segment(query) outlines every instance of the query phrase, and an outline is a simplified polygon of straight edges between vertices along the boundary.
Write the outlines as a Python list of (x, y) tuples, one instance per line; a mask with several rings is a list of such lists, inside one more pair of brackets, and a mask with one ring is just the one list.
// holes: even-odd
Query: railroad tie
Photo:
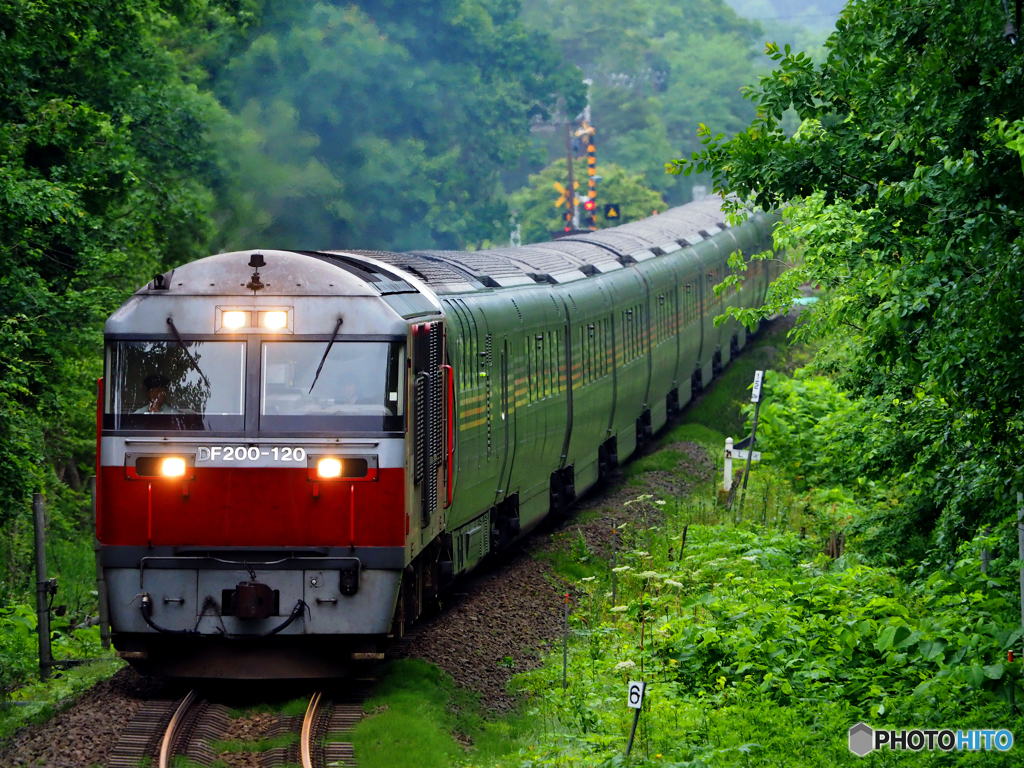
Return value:
[(146, 702), (127, 725), (108, 757), (107, 768), (135, 768), (147, 761), (155, 761), (158, 755), (163, 734), (177, 706), (177, 701), (156, 700)]
[(229, 726), (229, 718), (228, 709), (222, 705), (203, 702), (194, 709), (194, 714), (187, 728), (187, 734), (183, 733), (179, 742), (181, 749), (175, 749), (175, 754), (182, 754), (192, 763), (204, 766), (211, 766), (217, 757), (211, 747), (211, 742), (224, 738)]

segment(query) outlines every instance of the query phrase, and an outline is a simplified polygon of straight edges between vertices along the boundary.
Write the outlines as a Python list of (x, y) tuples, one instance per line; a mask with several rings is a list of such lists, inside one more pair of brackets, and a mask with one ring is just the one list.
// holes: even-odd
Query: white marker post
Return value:
[(737, 514), (737, 522), (741, 521), (746, 492), (753, 454), (753, 448), (756, 438), (756, 433), (761, 397), (761, 393), (764, 371), (758, 369), (755, 373), (751, 400), (755, 405), (755, 410), (752, 423), (752, 432), (751, 436), (750, 449), (747, 456), (747, 462), (744, 476), (741, 496)]
[(724, 478), (723, 487), (726, 492), (731, 491), (732, 485), (732, 477), (733, 439), (730, 437), (726, 439), (724, 469)]
[(630, 755), (645, 695), (646, 687), (646, 683), (642, 681), (630, 681), (628, 684), (627, 705), (635, 710), (634, 718), (626, 750), (626, 757)]
[(724, 470), (724, 490), (727, 492), (731, 491), (732, 485), (732, 459), (752, 461), (760, 461), (762, 454), (758, 451), (750, 451), (743, 449), (733, 449), (734, 442), (732, 438), (726, 438)]

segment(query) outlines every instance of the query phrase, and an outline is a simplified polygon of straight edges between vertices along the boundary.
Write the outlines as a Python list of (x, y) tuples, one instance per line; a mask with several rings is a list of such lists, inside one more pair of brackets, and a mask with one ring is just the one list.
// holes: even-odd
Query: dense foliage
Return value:
[[(802, 264), (778, 281), (764, 315), (788, 305), (802, 282), (823, 287), (832, 297), (811, 312), (807, 333), (845, 340), (825, 358), (869, 415), (874, 468), (904, 485), (912, 522), (927, 532), (937, 518), (937, 541), (948, 555), (983, 524), (993, 524), (1009, 540), (1016, 492), (1024, 490), (1019, 466), (1024, 443), (1024, 359), (1022, 355), (1024, 191), (1021, 158), (1024, 50), (1002, 36), (1006, 19), (1001, 5), (977, 1), (952, 5), (919, 0), (895, 6), (880, 0), (861, 0), (846, 6), (820, 66), (801, 53), (768, 47), (779, 67), (749, 94), (759, 113), (749, 128), (729, 140), (705, 131), (703, 150), (675, 163), (675, 171), (711, 171), (718, 191), (766, 208), (787, 206), (787, 221), (776, 233), (777, 244), (802, 247)], [(792, 107), (801, 118), (800, 130), (790, 136), (780, 128), (784, 111)]]
[[(712, 122), (731, 132), (741, 130), (754, 116), (753, 107), (742, 98), (741, 88), (757, 78), (759, 63), (756, 57), (761, 31), (758, 25), (740, 18), (721, 0), (691, 0), (687, 2), (624, 0), (523, 0), (524, 19), (533, 28), (549, 31), (562, 48), (563, 55), (591, 81), (590, 98), (600, 164), (609, 161), (644, 176), (647, 184), (664, 195), (674, 206), (689, 200), (689, 181), (664, 175), (663, 160), (698, 147), (696, 133), (700, 122)], [(546, 149), (550, 157), (565, 156), (562, 136), (558, 132), (547, 141)]]
[[(0, 6), (0, 191), (4, 203), (0, 220), (0, 526), (24, 520), (27, 493), (50, 489), (57, 523), (79, 524), (81, 503), (55, 482), (63, 478), (74, 492), (82, 486), (79, 470), (92, 464), (95, 380), (99, 373), (100, 322), (139, 282), (163, 264), (200, 256), (212, 231), (211, 208), (212, 153), (202, 134), (207, 101), (182, 80), (179, 62), (158, 39), (159, 30), (185, 23), (151, 0), (118, 3), (5, 1)], [(29, 579), (18, 566), (17, 535), (2, 537), (8, 581)]]
[[(695, 500), (658, 502), (646, 497), (650, 515), (661, 519), (654, 532), (626, 527), (617, 570), (617, 605), (612, 605), (607, 553), (572, 546), (576, 563), (592, 572), (578, 581), (578, 606), (573, 612), (567, 690), (561, 690), (562, 654), (553, 652), (541, 669), (517, 678), (540, 730), (535, 747), (520, 753), (523, 766), (620, 764), (632, 717), (625, 705), (626, 680), (647, 680), (648, 698), (634, 750), (633, 764), (672, 766), (854, 765), (861, 760), (847, 749), (847, 729), (859, 720), (877, 727), (1008, 728), (1016, 734), (1024, 723), (1010, 712), (1010, 695), (1020, 701), (1020, 663), (1006, 664), (1005, 650), (1022, 636), (1014, 603), (1003, 590), (1015, 577), (1008, 559), (993, 564), (987, 577), (980, 572), (976, 546), (965, 547), (952, 571), (938, 571), (909, 584), (888, 569), (866, 566), (853, 554), (834, 562), (821, 553), (818, 539), (769, 529), (751, 530), (718, 523), (714, 509)], [(956, 753), (956, 764), (1016, 765), (1012, 752)], [(936, 755), (903, 753), (899, 764), (932, 765)], [(682, 559), (678, 557), (684, 523), (689, 525)], [(759, 481), (779, 483), (761, 471)], [(772, 527), (785, 519), (768, 519)]]
[(226, 235), (230, 244), (242, 245), (256, 239), (283, 247), (456, 248), (507, 237), (507, 209), (502, 198), (500, 171), (516, 164), (527, 143), (530, 117), (546, 118), (562, 97), (573, 111), (583, 108), (584, 88), (577, 71), (565, 65), (544, 35), (524, 29), (516, 0), (445, 2), (378, 0), (328, 3), (307, 1), (267, 4), (262, 24), (214, 76), (211, 85), (239, 122), (225, 127), (219, 138), (250, 208)]

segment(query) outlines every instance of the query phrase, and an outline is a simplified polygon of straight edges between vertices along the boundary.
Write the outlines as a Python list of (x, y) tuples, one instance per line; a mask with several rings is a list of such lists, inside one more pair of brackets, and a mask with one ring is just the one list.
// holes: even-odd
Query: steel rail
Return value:
[(314, 768), (312, 753), (312, 740), (314, 733), (314, 728), (322, 696), (319, 691), (312, 696), (303, 720), (301, 732), (300, 746), (301, 756), (301, 764), (302, 768)]
[(172, 716), (163, 737), (159, 753), (158, 768), (169, 768), (172, 748), (176, 730), (189, 711), (196, 702), (197, 698), (196, 690), (191, 690), (181, 702)]

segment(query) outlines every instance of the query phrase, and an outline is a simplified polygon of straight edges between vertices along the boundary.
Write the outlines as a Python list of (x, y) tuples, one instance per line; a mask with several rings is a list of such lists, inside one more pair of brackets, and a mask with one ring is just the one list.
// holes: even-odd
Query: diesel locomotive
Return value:
[(250, 251), (212, 255), (157, 276), (111, 316), (105, 326), (105, 368), (98, 399), (97, 533), (113, 641), (120, 655), (143, 672), (185, 677), (300, 678), (344, 675), (354, 660), (378, 657), (387, 637), (400, 633), (445, 586), (570, 503), (644, 443), (745, 345), (748, 331), (734, 321), (713, 325), (726, 305), (759, 306), (777, 267), (773, 260), (752, 261), (740, 292), (715, 295), (732, 252), (755, 253), (771, 247), (772, 217), (757, 213), (740, 226), (729, 226), (716, 199), (680, 206), (642, 221), (535, 245), (478, 252)]

